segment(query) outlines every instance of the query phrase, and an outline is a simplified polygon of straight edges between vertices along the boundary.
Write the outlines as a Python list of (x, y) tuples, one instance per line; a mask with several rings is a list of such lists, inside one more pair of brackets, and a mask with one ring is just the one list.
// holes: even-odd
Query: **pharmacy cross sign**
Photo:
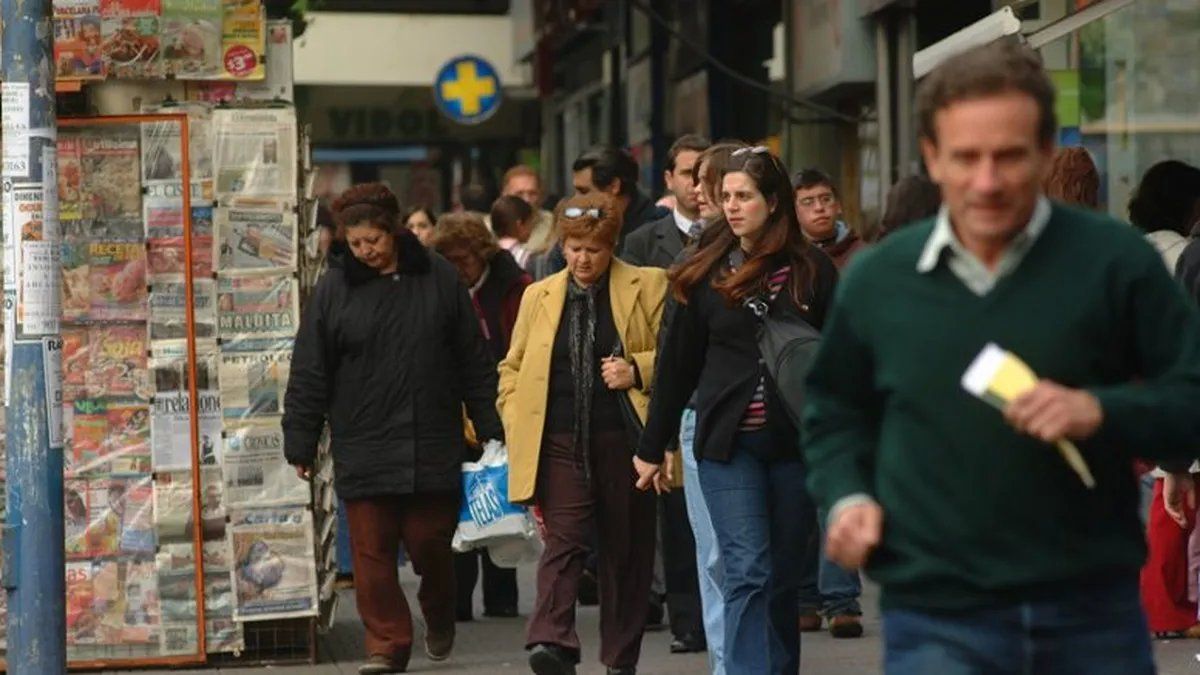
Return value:
[(497, 72), (488, 62), (477, 56), (466, 55), (454, 58), (439, 70), (434, 85), (434, 97), (438, 107), (448, 118), (462, 124), (472, 125), (480, 123), (491, 117), (500, 106), (502, 95), (501, 83)]

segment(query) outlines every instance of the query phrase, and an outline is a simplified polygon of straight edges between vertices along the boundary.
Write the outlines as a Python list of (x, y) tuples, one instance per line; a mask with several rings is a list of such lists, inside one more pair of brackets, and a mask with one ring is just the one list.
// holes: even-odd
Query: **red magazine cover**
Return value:
[(147, 316), (146, 251), (144, 244), (136, 243), (94, 242), (88, 245), (89, 319), (100, 321), (145, 320)]
[[(99, 12), (99, 2), (91, 0), (59, 7), (60, 3), (55, 3), (54, 31), (54, 57), (57, 68), (57, 78), (67, 80), (82, 80), (105, 79), (103, 52), (102, 22)], [(70, 14), (62, 14), (63, 9), (69, 9)]]
[(89, 367), (89, 358), (90, 340), (88, 328), (80, 326), (62, 328), (63, 346), (63, 367), (64, 401), (73, 401), (77, 398), (86, 397), (87, 374)]
[(161, 8), (159, 0), (100, 0), (103, 35), (103, 53), (108, 73), (113, 77), (124, 79), (154, 79), (163, 77), (165, 73), (161, 56), (160, 42), (161, 32)]
[(66, 603), (66, 644), (71, 645), (93, 644), (96, 640), (97, 621), (93, 609), (94, 593), (92, 581), (93, 573), (93, 564), (90, 560), (80, 562), (68, 562), (65, 567)]
[(91, 325), (89, 332), (89, 366), (86, 377), (87, 388), (92, 397), (136, 396), (147, 399), (150, 393), (147, 357), (147, 342), (145, 326), (140, 324)]

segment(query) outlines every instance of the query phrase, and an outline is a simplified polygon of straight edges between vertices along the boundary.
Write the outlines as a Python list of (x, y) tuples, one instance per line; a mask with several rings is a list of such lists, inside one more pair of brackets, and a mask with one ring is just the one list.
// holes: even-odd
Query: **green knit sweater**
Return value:
[[(862, 252), (843, 278), (808, 385), (804, 431), (810, 490), (826, 509), (848, 495), (866, 493), (885, 509), (883, 542), (870, 558), (866, 572), (883, 585), (883, 606), (936, 610), (968, 609), (1027, 599), (1135, 575), (1145, 554), (1132, 459), (1193, 456), (1200, 447), (1200, 318), (1169, 276), (1159, 256), (1130, 228), (1105, 217), (1055, 205), (1049, 224), (1017, 268), (984, 297), (972, 294), (944, 263), (924, 275), (915, 266), (933, 225), (927, 222), (897, 233), (873, 250)], [(1102, 428), (1094, 438), (1078, 443), (1099, 484), (1088, 491), (1053, 447), (1012, 431), (998, 411), (965, 392), (959, 382), (964, 371), (987, 342), (994, 342), (1024, 359), (1043, 378), (1096, 393), (1105, 412)]]

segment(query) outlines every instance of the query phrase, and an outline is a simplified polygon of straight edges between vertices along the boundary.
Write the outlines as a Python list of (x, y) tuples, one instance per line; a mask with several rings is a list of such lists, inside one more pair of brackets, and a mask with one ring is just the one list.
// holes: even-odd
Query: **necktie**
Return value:
[(688, 237), (689, 243), (694, 243), (699, 240), (703, 229), (702, 225), (698, 222), (694, 222), (689, 226), (687, 235)]

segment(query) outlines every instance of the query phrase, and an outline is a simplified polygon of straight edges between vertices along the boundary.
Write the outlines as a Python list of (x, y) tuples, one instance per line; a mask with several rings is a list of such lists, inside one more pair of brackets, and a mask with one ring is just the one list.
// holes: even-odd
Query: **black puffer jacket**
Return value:
[(497, 387), (496, 364), (482, 336), (472, 304), (452, 265), (424, 247), (407, 230), (395, 236), (400, 270), (394, 275), (381, 276), (348, 253), (335, 255), (307, 305), (296, 341), (284, 406), (285, 455), (290, 464), (311, 465), (325, 419), (330, 421), (336, 490), (342, 499), (456, 490), (461, 486), (460, 465), (464, 458), (463, 409), (464, 403), (480, 439), (503, 439), (503, 431), (495, 407)]

